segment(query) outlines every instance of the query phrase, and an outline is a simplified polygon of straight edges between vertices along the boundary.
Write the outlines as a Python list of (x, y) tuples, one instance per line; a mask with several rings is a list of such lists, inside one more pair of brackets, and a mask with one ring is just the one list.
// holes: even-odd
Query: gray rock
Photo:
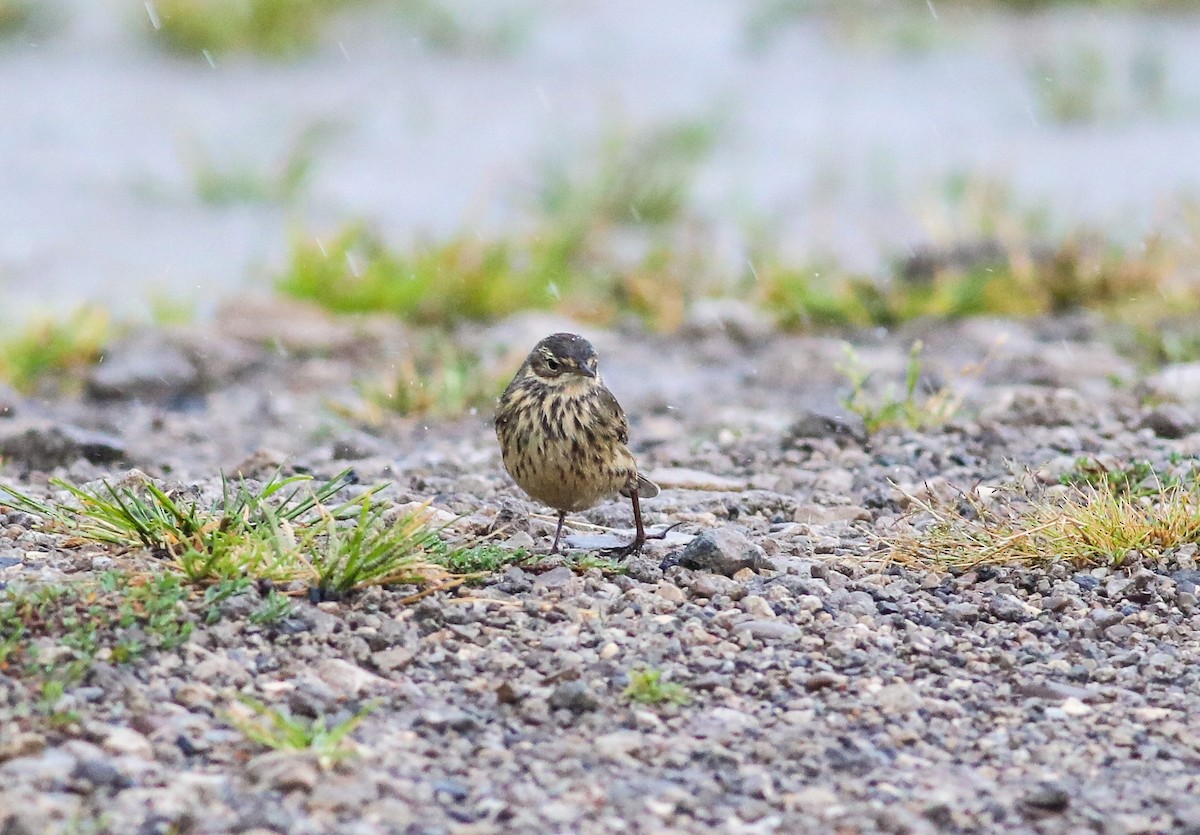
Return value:
[(258, 609), (262, 604), (261, 598), (255, 594), (243, 593), (226, 599), (219, 604), (220, 617), (236, 620), (243, 620)]
[(683, 327), (684, 332), (690, 335), (709, 335), (722, 333), (739, 342), (752, 343), (764, 339), (772, 332), (774, 325), (771, 317), (758, 307), (747, 302), (730, 298), (716, 299), (699, 299), (691, 305)]
[(973, 603), (962, 601), (948, 604), (945, 609), (945, 615), (948, 620), (955, 623), (970, 623), (978, 620), (980, 613), (979, 606)]
[(284, 833), (294, 831), (295, 821), (293, 814), (280, 803), (278, 797), (272, 797), (264, 793), (254, 793), (248, 798), (245, 807), (241, 809), (233, 831), (240, 833), (258, 833), (262, 835), (266, 833)]
[(815, 612), (824, 608), (824, 603), (821, 598), (815, 595), (805, 594), (796, 598), (796, 605), (799, 610), (809, 612)]
[(802, 413), (787, 429), (784, 434), (784, 446), (795, 446), (807, 440), (820, 439), (831, 439), (859, 444), (866, 443), (867, 433), (862, 417), (854, 413), (828, 412), (810, 410)]
[(1105, 609), (1101, 608), (1093, 611), (1089, 618), (1102, 630), (1121, 622), (1124, 616), (1121, 613), (1111, 609)]
[(0, 831), (6, 835), (44, 835), (44, 833), (69, 831), (80, 819), (80, 801), (78, 797), (61, 793), (30, 793), (8, 794), (0, 787)]
[(997, 594), (988, 601), (988, 610), (991, 615), (999, 620), (1017, 622), (1029, 619), (1029, 614), (1025, 606), (1018, 598), (1008, 594)]
[(1148, 394), (1156, 398), (1196, 405), (1200, 403), (1200, 362), (1171, 364), (1147, 378), (1141, 387)]
[(0, 763), (18, 757), (34, 756), (45, 750), (46, 738), (41, 734), (33, 732), (14, 732), (0, 739)]
[(736, 623), (733, 628), (734, 633), (745, 633), (760, 639), (777, 640), (795, 640), (802, 632), (800, 627), (781, 620), (761, 620), (753, 619)]
[(360, 460), (388, 454), (388, 447), (377, 438), (365, 432), (358, 431), (352, 432), (348, 431), (331, 442), (331, 456), (334, 460), (345, 461)]
[(740, 607), (748, 614), (754, 618), (764, 620), (768, 620), (772, 619), (776, 616), (775, 612), (768, 601), (762, 597), (757, 595), (749, 595), (740, 602)]
[(720, 741), (732, 739), (757, 727), (759, 723), (755, 716), (747, 712), (723, 706), (717, 706), (706, 709), (699, 709), (693, 716), (689, 724), (689, 730), (697, 736)]
[(247, 762), (245, 767), (247, 778), (254, 784), (285, 793), (295, 791), (310, 792), (321, 775), (317, 764), (311, 756), (285, 751), (272, 751), (256, 757)]
[(840, 608), (845, 612), (857, 616), (872, 616), (877, 614), (877, 605), (870, 593), (863, 591), (855, 591), (847, 594)]
[(548, 700), (549, 706), (553, 709), (564, 709), (577, 714), (597, 710), (600, 706), (600, 701), (596, 695), (584, 681), (574, 680), (561, 683), (553, 691)]
[(72, 772), (72, 777), (83, 781), (95, 787), (106, 787), (120, 790), (133, 784), (129, 777), (125, 774), (110, 760), (93, 758), (80, 761)]
[(77, 761), (75, 756), (59, 747), (46, 749), (36, 756), (16, 757), (0, 766), (0, 785), (4, 785), (18, 777), (42, 790), (64, 787), (76, 767)]
[(768, 565), (760, 547), (751, 543), (745, 535), (731, 526), (703, 531), (685, 548), (678, 563), (687, 568), (729, 576), (744, 568), (757, 570)]
[(1109, 627), (1104, 630), (1105, 637), (1116, 642), (1122, 642), (1133, 634), (1133, 630), (1130, 626), (1120, 623)]
[(321, 716), (333, 710), (338, 698), (337, 692), (311, 672), (306, 671), (295, 679), (295, 688), (287, 695), (287, 704), (289, 711), (296, 715), (314, 718)]
[(575, 579), (576, 574), (568, 567), (562, 565), (535, 576), (535, 583), (549, 589), (556, 589), (564, 587)]
[(462, 733), (466, 733), (478, 730), (480, 723), (475, 717), (460, 708), (450, 706), (442, 708), (433, 708), (422, 712), (417, 722), (439, 732), (450, 730)]
[(830, 671), (818, 671), (809, 676), (803, 683), (806, 690), (812, 692), (829, 688), (840, 688), (845, 687), (848, 682), (848, 676)]
[(384, 672), (390, 672), (405, 669), (413, 660), (414, 656), (413, 652), (403, 647), (396, 647), (376, 652), (372, 656), (372, 661), (378, 669)]
[(1026, 697), (1060, 701), (1072, 698), (1085, 702), (1095, 701), (1097, 697), (1096, 693), (1088, 689), (1056, 681), (1048, 680), (1047, 681), (1023, 683), (1017, 686), (1016, 690)]
[(11, 418), (15, 417), (22, 411), (24, 404), (23, 399), (12, 387), (5, 384), (0, 384), (0, 419)]
[(626, 572), (629, 577), (644, 583), (658, 583), (663, 577), (663, 571), (658, 562), (644, 556), (638, 555), (629, 558), (626, 563)]
[(512, 566), (505, 571), (494, 585), (497, 590), (510, 594), (518, 594), (527, 592), (533, 587), (534, 576), (517, 566)]
[(196, 367), (186, 354), (178, 348), (164, 341), (160, 335), (147, 333), (120, 342), (106, 350), (104, 358), (90, 373), (86, 385), (87, 395), (100, 400), (130, 400), (163, 401), (182, 396), (198, 394), (202, 388), (202, 380)]
[(0, 456), (10, 463), (26, 469), (48, 471), (58, 467), (67, 467), (82, 458), (94, 464), (110, 464), (119, 462), (127, 455), (124, 440), (107, 434), (88, 430), (67, 424), (23, 426), (0, 436)]
[(901, 715), (913, 713), (921, 707), (923, 701), (920, 695), (916, 690), (906, 683), (898, 682), (884, 687), (874, 694), (874, 702), (884, 713)]
[(1166, 403), (1153, 408), (1144, 415), (1139, 424), (1139, 428), (1148, 428), (1160, 437), (1170, 439), (1177, 439), (1196, 431), (1200, 423), (1192, 412), (1179, 405), (1171, 403)]
[(745, 588), (742, 584), (721, 575), (706, 573), (697, 573), (691, 579), (689, 589), (694, 596), (707, 598), (711, 598), (721, 594), (726, 595), (735, 600), (745, 595)]
[(799, 505), (793, 513), (793, 521), (812, 525), (825, 526), (841, 522), (851, 522), (869, 519), (871, 514), (864, 508), (852, 505), (837, 505), (829, 506), (810, 503)]
[(104, 751), (119, 756), (134, 756), (144, 758), (150, 758), (154, 755), (152, 745), (144, 735), (131, 728), (116, 726), (108, 730), (103, 742)]
[(1027, 793), (1022, 799), (1022, 805), (1038, 811), (1056, 814), (1066, 811), (1070, 804), (1070, 796), (1064, 787), (1056, 781), (1045, 781)]
[(1177, 592), (1194, 593), (1198, 585), (1200, 585), (1200, 570), (1196, 569), (1183, 569), (1172, 572), (1169, 576), (1177, 585)]

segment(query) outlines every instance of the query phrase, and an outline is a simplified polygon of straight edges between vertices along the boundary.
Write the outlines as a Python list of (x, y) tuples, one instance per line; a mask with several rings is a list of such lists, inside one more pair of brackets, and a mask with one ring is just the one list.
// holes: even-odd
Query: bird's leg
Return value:
[(566, 514), (566, 511), (561, 511), (560, 510), (553, 544), (549, 553), (554, 554), (558, 552), (559, 542)]
[(628, 546), (611, 550), (611, 556), (615, 558), (623, 558), (640, 552), (647, 538), (644, 528), (638, 492), (635, 487), (630, 493), (636, 530), (634, 539)]

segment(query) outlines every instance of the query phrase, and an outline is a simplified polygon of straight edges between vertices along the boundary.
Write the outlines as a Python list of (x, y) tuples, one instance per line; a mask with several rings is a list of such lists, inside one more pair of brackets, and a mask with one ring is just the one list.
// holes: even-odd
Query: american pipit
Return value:
[(546, 337), (536, 345), (501, 397), (494, 422), (505, 468), (520, 487), (532, 497), (558, 511), (558, 522), (551, 554), (557, 551), (566, 513), (590, 508), (607, 496), (618, 493), (631, 499), (636, 530), (635, 539), (618, 553), (623, 556), (640, 551), (646, 540), (639, 499), (657, 496), (660, 488), (637, 473), (637, 465), (628, 447), (628, 423), (620, 404), (599, 378), (597, 355), (588, 340), (576, 334), (559, 333)]

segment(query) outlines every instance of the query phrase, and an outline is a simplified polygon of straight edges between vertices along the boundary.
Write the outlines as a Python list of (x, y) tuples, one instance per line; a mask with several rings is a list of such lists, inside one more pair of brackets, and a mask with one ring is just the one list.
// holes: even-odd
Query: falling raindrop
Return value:
[(556, 282), (550, 281), (547, 286), (547, 291), (552, 298), (556, 300), (561, 300), (561, 292)]
[(926, 0), (926, 4), (931, 14), (935, 20), (938, 20), (938, 14), (932, 0)]
[(217, 66), (216, 62), (213, 56), (209, 50), (205, 49), (201, 51), (203, 55), (209, 64), (211, 68), (216, 68)]
[(152, 0), (147, 0), (144, 4), (146, 10), (153, 29), (157, 31), (161, 29), (161, 18), (160, 18), (156, 7)]

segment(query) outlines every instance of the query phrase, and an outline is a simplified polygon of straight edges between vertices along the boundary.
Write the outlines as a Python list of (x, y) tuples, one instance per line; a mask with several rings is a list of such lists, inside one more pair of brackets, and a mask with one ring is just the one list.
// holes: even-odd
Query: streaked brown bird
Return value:
[(556, 333), (538, 342), (500, 398), (494, 424), (506, 470), (528, 495), (558, 511), (558, 522), (551, 553), (557, 552), (566, 513), (583, 511), (616, 492), (631, 499), (636, 533), (633, 542), (616, 552), (619, 557), (640, 551), (646, 540), (639, 499), (658, 496), (659, 487), (639, 474), (634, 457), (628, 448), (628, 421), (618, 401), (602, 382), (598, 369), (598, 358), (591, 344), (578, 334)]

